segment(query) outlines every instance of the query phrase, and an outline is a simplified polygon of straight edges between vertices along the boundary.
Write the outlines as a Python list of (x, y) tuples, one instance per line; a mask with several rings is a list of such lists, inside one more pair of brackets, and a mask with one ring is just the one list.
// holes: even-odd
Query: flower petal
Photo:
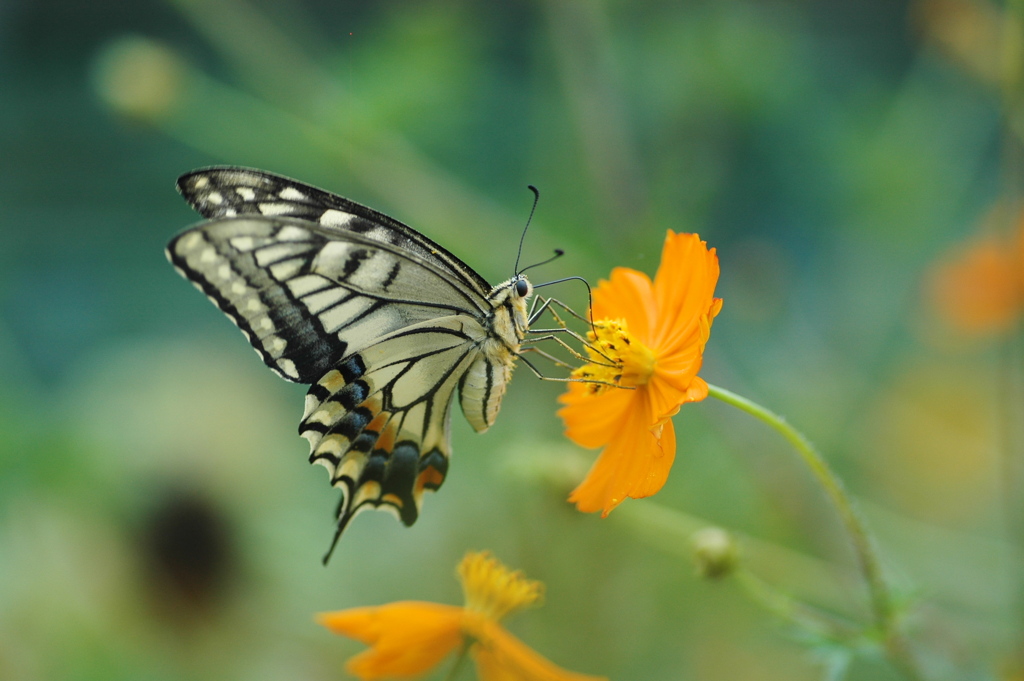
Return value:
[(705, 399), (709, 393), (709, 386), (704, 380), (699, 377), (695, 377), (691, 382), (687, 390), (684, 402), (696, 402)]
[(471, 649), (471, 654), (475, 660), (480, 681), (608, 681), (604, 678), (580, 674), (560, 668), (536, 652), (492, 621), (479, 621), (471, 632), (477, 642)]
[(659, 419), (652, 410), (651, 397), (646, 388), (638, 388), (633, 403), (619, 418), (615, 432), (583, 481), (570, 495), (569, 499), (582, 512), (602, 511), (602, 518), (627, 498), (641, 498), (655, 494), (664, 484), (675, 457), (675, 435), (671, 420), (651, 428)]
[(460, 625), (464, 611), (458, 607), (413, 601), (404, 601), (376, 607), (366, 607), (319, 614), (316, 621), (332, 631), (365, 643), (371, 648), (351, 658), (346, 665), (346, 671), (365, 681), (389, 678), (415, 678), (434, 668), (463, 641)]
[[(695, 343), (680, 348), (675, 352), (659, 359), (655, 373), (650, 382), (649, 386), (654, 396), (655, 412), (660, 417), (674, 414), (680, 404), (696, 400), (685, 397), (702, 366), (703, 358), (702, 348)], [(660, 403), (671, 403), (673, 410), (666, 409)]]
[(580, 383), (570, 383), (567, 392), (558, 398), (565, 406), (557, 412), (566, 424), (566, 436), (583, 447), (592, 448), (602, 447), (609, 442), (619, 428), (619, 422), (635, 396), (636, 391), (613, 388), (596, 395), (592, 394), (588, 385)]
[[(650, 416), (653, 420), (647, 424), (649, 429), (662, 425), (678, 412), (681, 406), (686, 400), (686, 388), (680, 389), (670, 381), (659, 375), (655, 375), (646, 387), (650, 404)], [(685, 384), (687, 388), (692, 381), (691, 378)]]
[(653, 284), (653, 291), (657, 307), (657, 324), (653, 336), (653, 346), (660, 357), (663, 352), (671, 352), (675, 346), (688, 340), (693, 331), (693, 326), (712, 309), (717, 314), (713, 300), (714, 291), (719, 275), (719, 264), (715, 249), (708, 249), (706, 244), (695, 234), (676, 234), (669, 230), (666, 236), (661, 262)]
[(628, 318), (628, 327), (631, 334), (650, 347), (655, 321), (657, 317), (657, 309), (652, 282), (646, 274), (629, 268), (617, 267), (612, 270), (609, 280), (601, 280), (593, 292), (592, 319), (617, 319)]

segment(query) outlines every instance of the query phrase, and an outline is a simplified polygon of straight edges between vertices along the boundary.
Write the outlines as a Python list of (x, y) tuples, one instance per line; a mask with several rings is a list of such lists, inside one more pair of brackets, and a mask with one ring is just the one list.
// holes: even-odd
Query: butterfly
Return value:
[(206, 219), (171, 239), (166, 252), (169, 261), (237, 325), (266, 364), (286, 380), (310, 385), (298, 431), (310, 444), (309, 462), (323, 465), (341, 494), (335, 535), (325, 562), (351, 519), (366, 508), (390, 511), (409, 527), (417, 520), (424, 492), (438, 490), (447, 475), (450, 452), (450, 413), (456, 390), (464, 416), (478, 433), (493, 425), (529, 324), (527, 302), (534, 288), (522, 272), (494, 287), (458, 258), (427, 237), (392, 218), (344, 198), (285, 177), (258, 170), (236, 167), (213, 167), (187, 173), (177, 180), (177, 191)]

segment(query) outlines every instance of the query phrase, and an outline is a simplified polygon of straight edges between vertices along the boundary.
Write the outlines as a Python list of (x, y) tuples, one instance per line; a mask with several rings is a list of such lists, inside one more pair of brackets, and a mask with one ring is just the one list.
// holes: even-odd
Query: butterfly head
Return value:
[(525, 301), (533, 294), (534, 287), (525, 274), (520, 273), (494, 286), (493, 287), (488, 297), (491, 302), (494, 306), (499, 306), (507, 302), (525, 305)]
[(495, 332), (506, 341), (517, 346), (524, 336), (528, 328), (527, 301), (533, 292), (533, 286), (525, 275), (520, 273), (493, 287), (488, 299), (494, 308), (493, 324)]

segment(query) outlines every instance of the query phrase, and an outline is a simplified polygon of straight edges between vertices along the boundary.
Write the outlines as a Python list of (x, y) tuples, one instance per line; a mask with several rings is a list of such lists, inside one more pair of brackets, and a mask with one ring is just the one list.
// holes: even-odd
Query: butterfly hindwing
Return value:
[(392, 509), (407, 526), (416, 521), (423, 491), (439, 489), (447, 471), (449, 451), (448, 425), (453, 394), (460, 380), (479, 353), (475, 343), (485, 332), (474, 319), (459, 314), (426, 322), (397, 331), (348, 358), (311, 387), (307, 395), (305, 414), (298, 430), (311, 444), (310, 462), (323, 464), (329, 471), (332, 484), (342, 489), (344, 496), (339, 512), (339, 528), (343, 528), (355, 514), (367, 507)]

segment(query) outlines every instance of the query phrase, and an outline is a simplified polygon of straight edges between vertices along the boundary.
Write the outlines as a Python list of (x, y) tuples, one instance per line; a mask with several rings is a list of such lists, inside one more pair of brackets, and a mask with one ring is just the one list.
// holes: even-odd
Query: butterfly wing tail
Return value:
[(343, 498), (339, 513), (339, 524), (345, 524), (367, 505), (393, 511), (404, 524), (411, 525), (416, 521), (420, 500), (413, 492), (419, 461), (419, 443), (409, 440), (399, 440), (400, 415), (384, 408), (382, 397), (376, 388), (373, 374), (366, 371), (361, 355), (357, 353), (323, 376), (307, 393), (305, 413), (299, 427), (300, 434), (311, 443), (310, 462), (325, 465), (331, 477), (331, 483), (342, 490)]
[(451, 401), (459, 378), (474, 355), (471, 343), (457, 331), (462, 322), (454, 318), (446, 323), (432, 322), (419, 328), (405, 329), (360, 352), (352, 354), (312, 385), (306, 397), (306, 409), (298, 431), (310, 442), (310, 461), (327, 467), (333, 485), (342, 491), (333, 546), (353, 517), (365, 509), (389, 510), (407, 527), (416, 521), (425, 491), (439, 490), (447, 472), (449, 455), (448, 428)]

